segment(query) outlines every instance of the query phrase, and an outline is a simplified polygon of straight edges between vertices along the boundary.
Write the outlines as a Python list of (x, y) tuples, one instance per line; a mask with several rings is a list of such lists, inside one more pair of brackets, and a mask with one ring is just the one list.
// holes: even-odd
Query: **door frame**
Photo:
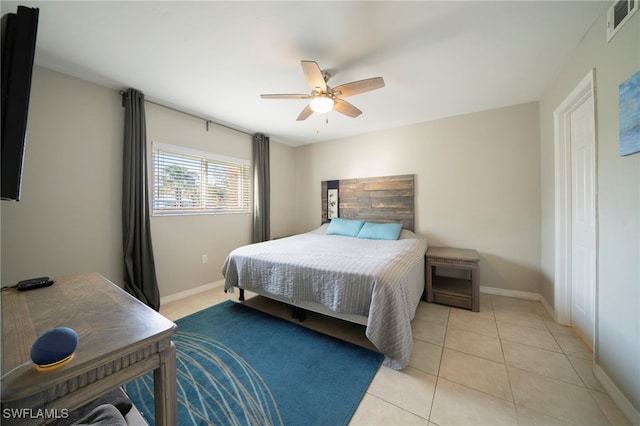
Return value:
[(555, 266), (554, 301), (555, 321), (568, 326), (571, 322), (571, 261), (572, 257), (571, 248), (571, 186), (572, 182), (570, 119), (571, 113), (586, 100), (591, 97), (593, 101), (595, 157), (594, 181), (595, 187), (595, 203), (594, 207), (596, 216), (594, 235), (596, 246), (594, 298), (595, 302), (595, 320), (593, 334), (595, 340), (591, 343), (595, 355), (597, 338), (598, 306), (597, 302), (598, 282), (598, 254), (597, 250), (598, 234), (597, 155), (597, 132), (595, 86), (595, 69), (591, 69), (589, 72), (554, 111), (555, 185)]

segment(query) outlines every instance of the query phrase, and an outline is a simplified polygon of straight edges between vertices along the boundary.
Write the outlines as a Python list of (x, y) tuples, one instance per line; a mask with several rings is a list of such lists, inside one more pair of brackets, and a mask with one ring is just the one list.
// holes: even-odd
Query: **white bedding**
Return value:
[(326, 224), (313, 231), (289, 237), (241, 247), (231, 252), (225, 261), (222, 272), (225, 278), (225, 291), (232, 292), (234, 287), (250, 289), (259, 288), (268, 293), (284, 298), (294, 305), (309, 302), (317, 303), (339, 314), (349, 314), (367, 317), (366, 337), (385, 355), (385, 365), (397, 369), (404, 368), (408, 364), (413, 344), (410, 322), (413, 318), (424, 289), (424, 257), (427, 247), (426, 239), (406, 230), (402, 231), (399, 239), (395, 241), (362, 239), (326, 234)]

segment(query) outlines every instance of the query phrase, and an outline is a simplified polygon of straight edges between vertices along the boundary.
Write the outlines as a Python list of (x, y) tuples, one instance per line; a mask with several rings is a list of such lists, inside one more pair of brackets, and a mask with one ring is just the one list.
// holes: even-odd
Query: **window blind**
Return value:
[(153, 157), (153, 215), (250, 213), (250, 161), (222, 156), (211, 153), (154, 142), (152, 147)]

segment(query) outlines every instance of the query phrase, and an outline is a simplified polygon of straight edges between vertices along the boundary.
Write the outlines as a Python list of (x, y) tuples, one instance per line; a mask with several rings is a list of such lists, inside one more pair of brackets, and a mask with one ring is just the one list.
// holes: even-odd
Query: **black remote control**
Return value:
[(48, 278), (50, 277), (41, 277), (38, 278), (21, 281), (17, 284), (17, 291), (23, 291), (50, 286), (56, 282)]

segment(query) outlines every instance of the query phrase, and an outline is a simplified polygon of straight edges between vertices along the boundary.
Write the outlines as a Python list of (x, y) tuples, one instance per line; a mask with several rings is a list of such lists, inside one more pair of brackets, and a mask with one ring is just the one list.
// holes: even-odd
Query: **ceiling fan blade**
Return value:
[(301, 63), (303, 71), (308, 84), (313, 91), (319, 89), (322, 93), (326, 93), (327, 87), (322, 72), (318, 65), (315, 61), (304, 61), (304, 59)]
[(307, 94), (261, 94), (260, 97), (264, 99), (309, 99), (311, 96)]
[(333, 92), (336, 96), (345, 97), (351, 96), (362, 93), (378, 89), (386, 86), (382, 77), (375, 77), (344, 84), (333, 88)]
[(354, 118), (360, 115), (363, 112), (351, 104), (341, 99), (336, 98), (333, 110), (346, 115), (350, 117)]
[(313, 112), (309, 104), (301, 111), (301, 112), (297, 118), (296, 121), (303, 121), (307, 119)]

